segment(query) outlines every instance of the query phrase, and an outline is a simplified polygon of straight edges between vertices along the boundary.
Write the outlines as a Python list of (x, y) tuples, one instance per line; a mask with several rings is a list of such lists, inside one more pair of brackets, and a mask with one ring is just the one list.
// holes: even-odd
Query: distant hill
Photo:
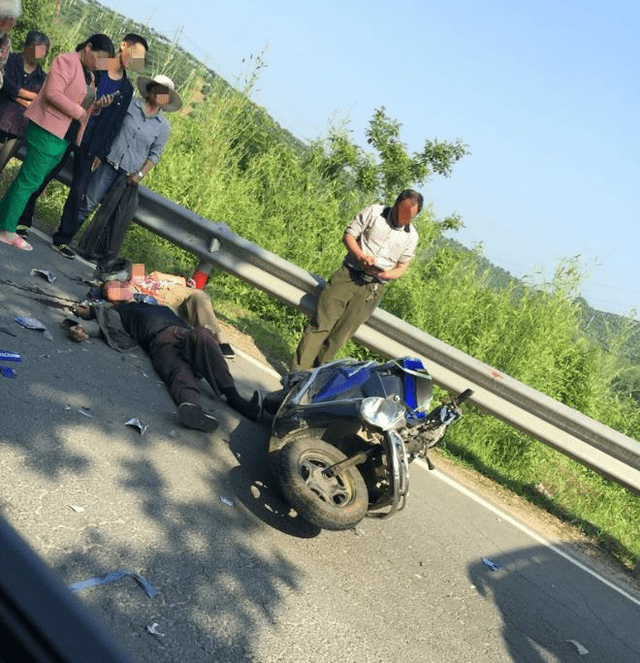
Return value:
[[(638, 372), (640, 376), (640, 322), (630, 318), (612, 313), (597, 310), (590, 306), (585, 299), (580, 298), (575, 301), (581, 308), (581, 326), (586, 336), (606, 351), (612, 351), (616, 353), (620, 360), (627, 363), (632, 367), (638, 366)], [(513, 283), (525, 285), (523, 282), (506, 270), (494, 264), (484, 256), (476, 256), (479, 267), (479, 273), (488, 272), (490, 285), (498, 289), (505, 288)], [(454, 239), (444, 239), (447, 244), (460, 251), (470, 251)], [(613, 347), (612, 342), (620, 337), (624, 338), (624, 342), (618, 347)]]

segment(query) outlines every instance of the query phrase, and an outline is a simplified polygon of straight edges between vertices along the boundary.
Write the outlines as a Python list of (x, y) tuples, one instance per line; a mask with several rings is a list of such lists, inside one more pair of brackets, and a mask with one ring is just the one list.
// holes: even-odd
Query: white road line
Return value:
[(427, 464), (418, 458), (417, 464), (423, 469), (430, 472), (430, 476), (434, 476), (498, 516), (502, 519), (523, 532), (539, 543), (545, 546), (554, 552), (640, 607), (640, 599), (629, 593), (603, 576), (560, 549), (538, 533), (484, 499), (472, 491), (441, 472), (437, 470), (429, 471)]
[(254, 358), (236, 347), (234, 347), (235, 353), (258, 368), (267, 372), (279, 380), (281, 378), (281, 374), (276, 371), (269, 364), (265, 364), (261, 361)]

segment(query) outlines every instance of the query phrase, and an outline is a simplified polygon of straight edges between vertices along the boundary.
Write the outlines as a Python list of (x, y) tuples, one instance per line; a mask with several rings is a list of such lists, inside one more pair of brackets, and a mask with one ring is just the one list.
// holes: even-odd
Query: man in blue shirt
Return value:
[[(183, 105), (171, 79), (163, 75), (158, 75), (153, 78), (138, 77), (137, 86), (142, 98), (134, 98), (129, 105), (122, 126), (105, 159), (92, 175), (76, 221), (76, 228), (80, 227), (86, 218), (97, 205), (104, 202), (107, 211), (101, 217), (98, 213), (93, 225), (86, 231), (81, 242), (81, 252), (86, 256), (97, 260), (101, 266), (117, 255), (123, 238), (137, 207), (137, 185), (158, 162), (169, 136), (170, 128), (164, 113), (179, 110)], [(104, 238), (109, 238), (107, 247), (103, 245)]]

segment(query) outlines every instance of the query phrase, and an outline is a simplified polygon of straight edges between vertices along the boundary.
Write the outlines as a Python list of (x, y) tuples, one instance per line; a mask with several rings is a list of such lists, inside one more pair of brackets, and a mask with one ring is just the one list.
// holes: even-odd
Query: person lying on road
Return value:
[[(158, 303), (169, 307), (192, 326), (202, 326), (210, 330), (218, 343), (223, 354), (227, 358), (235, 358), (235, 352), (227, 340), (214, 312), (209, 295), (205, 291), (197, 289), (192, 279), (185, 279), (184, 277), (155, 271), (145, 276), (145, 269), (143, 264), (133, 264), (132, 269), (132, 275), (128, 284), (132, 287), (135, 294), (148, 295), (154, 297)], [(107, 289), (105, 289), (105, 298), (109, 300)], [(128, 285), (121, 281), (121, 285)]]
[(219, 422), (200, 406), (201, 392), (197, 382), (200, 377), (204, 377), (219, 398), (223, 394), (230, 406), (248, 418), (256, 421), (261, 417), (262, 395), (256, 390), (250, 400), (243, 399), (238, 392), (227, 364), (211, 331), (200, 325), (191, 328), (167, 306), (135, 302), (133, 287), (111, 282), (109, 299), (120, 301), (113, 306), (119, 314), (125, 329), (150, 357), (154, 368), (168, 387), (173, 400), (178, 406), (178, 415), (182, 424), (190, 428), (210, 432), (217, 428)]

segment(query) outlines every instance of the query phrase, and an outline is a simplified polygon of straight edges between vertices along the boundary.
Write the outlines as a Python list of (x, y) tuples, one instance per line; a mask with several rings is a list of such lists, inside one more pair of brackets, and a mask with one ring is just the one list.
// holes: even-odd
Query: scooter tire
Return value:
[(279, 452), (279, 478), (282, 491), (288, 502), (293, 506), (300, 516), (313, 525), (323, 529), (338, 531), (352, 528), (364, 518), (368, 509), (368, 492), (364, 479), (356, 467), (352, 466), (339, 471), (336, 476), (326, 477), (321, 472), (326, 468), (348, 458), (340, 450), (318, 438), (310, 436), (304, 436), (290, 440)]

